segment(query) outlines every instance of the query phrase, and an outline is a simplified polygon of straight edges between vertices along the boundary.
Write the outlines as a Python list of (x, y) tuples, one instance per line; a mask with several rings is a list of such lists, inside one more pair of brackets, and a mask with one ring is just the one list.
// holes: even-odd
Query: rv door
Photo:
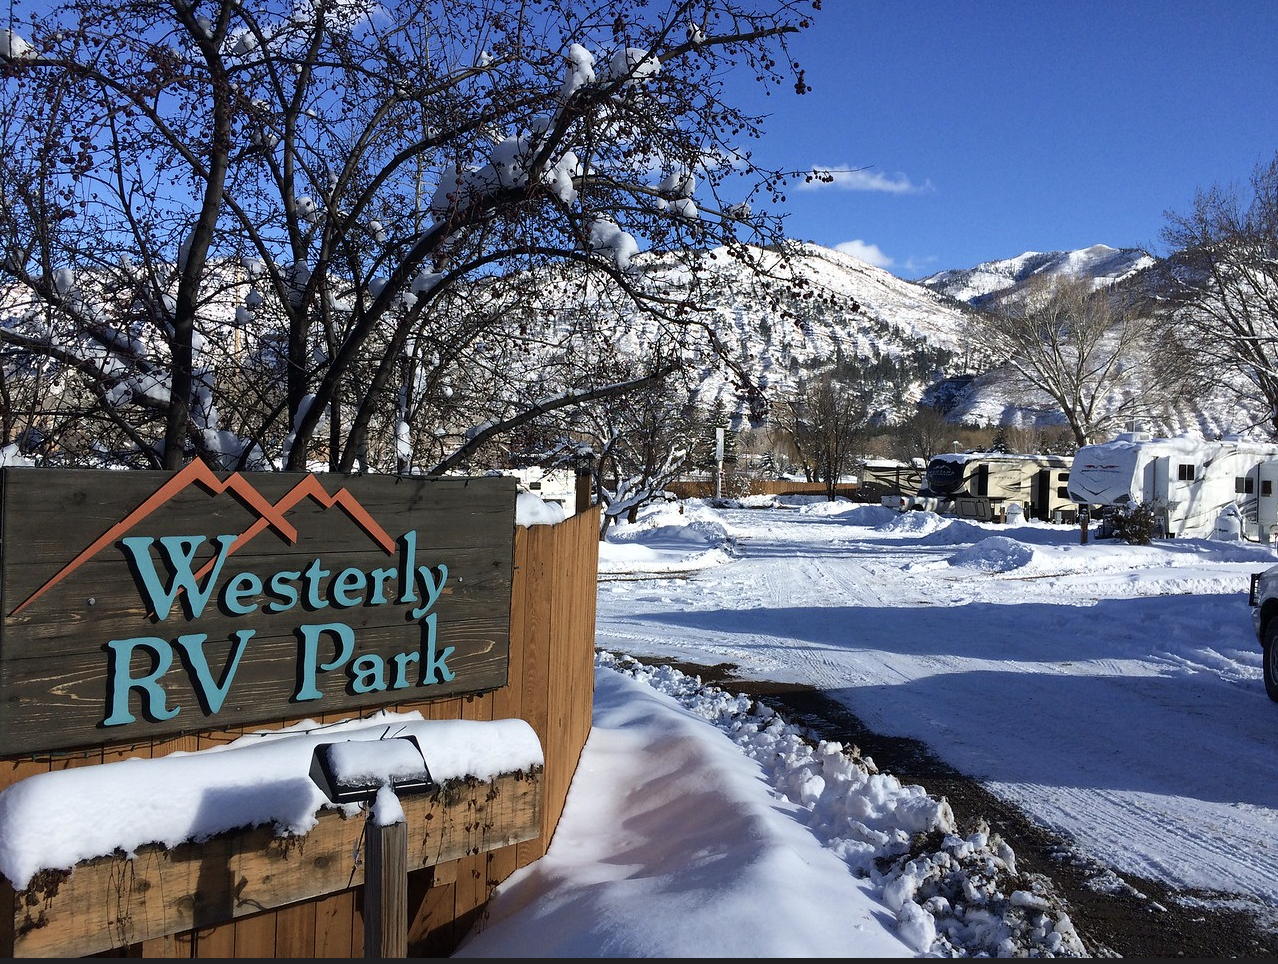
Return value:
[(1171, 460), (1169, 456), (1158, 456), (1151, 459), (1152, 479), (1152, 487), (1147, 494), (1150, 500), (1157, 505), (1166, 505), (1170, 500), (1170, 470)]
[(1256, 491), (1257, 527), (1256, 537), (1263, 542), (1275, 541), (1278, 536), (1278, 484), (1278, 459), (1262, 461), (1257, 465), (1257, 487)]
[(976, 479), (974, 490), (971, 494), (983, 497), (989, 495), (989, 483), (990, 467), (988, 463), (983, 462), (979, 464)]
[(1053, 499), (1053, 491), (1052, 482), (1053, 470), (1049, 468), (1040, 470), (1034, 474), (1031, 484), (1032, 498), (1031, 496), (1032, 517), (1041, 521), (1050, 521), (1053, 517), (1053, 511), (1058, 508), (1054, 503), (1058, 501)]
[[(1178, 535), (1178, 509), (1183, 499), (1172, 499), (1171, 456), (1156, 456), (1151, 460), (1152, 486), (1147, 487), (1153, 506), (1156, 533), (1162, 537)], [(1184, 483), (1178, 483), (1176, 495), (1180, 495)]]

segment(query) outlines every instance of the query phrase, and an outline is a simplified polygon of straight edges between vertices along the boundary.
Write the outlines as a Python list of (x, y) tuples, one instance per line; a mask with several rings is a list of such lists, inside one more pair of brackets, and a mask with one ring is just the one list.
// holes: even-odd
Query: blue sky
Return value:
[(792, 52), (806, 71), (812, 92), (800, 98), (787, 88), (749, 104), (769, 114), (764, 142), (752, 144), (761, 160), (781, 167), (865, 168), (842, 184), (788, 192), (790, 236), (845, 250), (906, 279), (1035, 251), (1075, 250), (1097, 243), (1167, 253), (1160, 236), (1168, 210), (1189, 211), (1196, 191), (1218, 185), (1245, 188), (1255, 167), (1278, 154), (1278, 4), (1277, 0), (1004, 2), (825, 0), (810, 29), (792, 41)]

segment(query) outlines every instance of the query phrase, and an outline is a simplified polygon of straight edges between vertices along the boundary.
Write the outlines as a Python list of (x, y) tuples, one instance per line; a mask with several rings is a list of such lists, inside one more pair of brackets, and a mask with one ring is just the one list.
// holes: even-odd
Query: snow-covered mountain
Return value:
[[(738, 266), (716, 268), (723, 280), (712, 302), (703, 305), (719, 317), (713, 322), (720, 342), (751, 372), (754, 390), (774, 399), (795, 390), (805, 378), (836, 366), (858, 373), (878, 388), (872, 406), (882, 420), (894, 421), (909, 414), (931, 385), (963, 365), (972, 310), (968, 306), (845, 254), (813, 244), (802, 244), (791, 250), (788, 262), (765, 250), (756, 253), (773, 279), (759, 284)], [(719, 404), (743, 420), (747, 415), (738, 392), (722, 372), (710, 366), (698, 373), (697, 403), (710, 409)], [(640, 318), (618, 319), (626, 342), (636, 350), (656, 337), (650, 322)], [(652, 278), (660, 278), (660, 262), (642, 266)], [(667, 283), (678, 286), (680, 275), (672, 272)]]
[[(920, 402), (941, 406), (952, 422), (982, 425), (1062, 426), (1063, 418), (1050, 407), (1036, 408), (1006, 394), (988, 363), (978, 358), (968, 332), (981, 304), (997, 293), (1007, 294), (1035, 275), (1068, 273), (1092, 278), (1098, 286), (1154, 277), (1159, 262), (1144, 250), (1096, 245), (1074, 252), (1026, 253), (1018, 257), (942, 272), (912, 283), (841, 252), (807, 242), (793, 251), (790, 270), (820, 297), (806, 299), (797, 309), (799, 321), (778, 311), (769, 297), (744, 281), (726, 280), (714, 308), (719, 336), (751, 370), (758, 392), (776, 398), (797, 388), (805, 377), (838, 364), (861, 371), (877, 387), (871, 408), (880, 420), (891, 423), (910, 417)], [(1146, 427), (1152, 431), (1171, 434), (1195, 430), (1210, 435), (1243, 431), (1256, 421), (1256, 413), (1224, 392), (1207, 404), (1186, 403), (1166, 425)], [(748, 414), (735, 387), (712, 366), (703, 370), (696, 400), (707, 407), (720, 403), (743, 422)], [(628, 320), (628, 337), (645, 341), (642, 320)], [(767, 290), (785, 302), (783, 284)]]
[(1013, 292), (1030, 279), (1038, 276), (1068, 275), (1090, 277), (1097, 286), (1114, 284), (1154, 265), (1156, 259), (1141, 248), (1113, 248), (1100, 243), (1078, 251), (1026, 252), (1015, 258), (984, 262), (972, 268), (944, 270), (919, 280), (918, 284), (977, 307), (984, 305), (994, 296)]

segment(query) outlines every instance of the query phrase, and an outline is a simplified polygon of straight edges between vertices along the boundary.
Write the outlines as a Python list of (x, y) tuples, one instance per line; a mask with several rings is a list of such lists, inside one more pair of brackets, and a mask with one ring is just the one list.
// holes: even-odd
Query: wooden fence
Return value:
[[(827, 495), (827, 485), (822, 482), (809, 482), (729, 478), (720, 486), (723, 496), (738, 497), (760, 495)], [(682, 480), (668, 483), (665, 489), (681, 499), (690, 498), (712, 498), (715, 494), (715, 482), (703, 480)], [(852, 500), (859, 499), (859, 488), (857, 483), (839, 483), (835, 488), (836, 495)]]
[[(452, 859), (411, 872), (408, 881), (408, 957), (448, 957), (471, 927), (481, 926), (485, 907), (494, 887), (516, 870), (546, 854), (591, 725), (593, 709), (594, 654), (599, 524), (596, 512), (580, 512), (560, 524), (516, 528), (511, 610), (509, 671), (506, 685), (485, 693), (394, 706), (399, 711), (417, 710), (429, 720), (525, 720), (535, 730), (544, 752), (538, 831), (517, 843)], [(245, 913), (242, 906), (226, 922), (71, 956), (144, 957), (324, 958), (364, 956), (363, 886), (356, 886), (261, 913)], [(39, 772), (99, 764), (132, 757), (160, 757), (176, 751), (193, 751), (231, 742), (246, 732), (270, 727), (201, 733), (147, 744), (96, 748), (92, 753), (52, 754), (0, 759), (0, 789)], [(67, 952), (42, 950), (38, 932), (20, 932), (26, 898), (5, 884), (15, 915), (0, 915), (0, 941), (16, 956), (68, 956)], [(99, 912), (104, 920), (118, 894), (102, 893)], [(341, 718), (341, 714), (308, 718), (323, 723)], [(281, 727), (299, 720), (285, 719)]]

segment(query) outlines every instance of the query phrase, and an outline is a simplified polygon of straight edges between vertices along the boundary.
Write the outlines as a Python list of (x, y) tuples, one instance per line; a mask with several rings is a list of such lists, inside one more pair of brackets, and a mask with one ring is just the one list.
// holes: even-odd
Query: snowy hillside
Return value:
[[(768, 297), (741, 278), (726, 278), (713, 308), (720, 338), (754, 375), (755, 387), (774, 399), (794, 389), (805, 376), (853, 358), (879, 387), (870, 409), (888, 423), (910, 417), (920, 402), (942, 405), (951, 421), (976, 425), (1061, 426), (1064, 419), (1051, 407), (1030, 407), (1022, 396), (1010, 397), (994, 372), (979, 373), (967, 333), (973, 314), (992, 294), (1010, 291), (1036, 275), (1068, 273), (1092, 278), (1099, 286), (1132, 278), (1159, 263), (1145, 251), (1096, 245), (1075, 252), (1026, 253), (1018, 257), (939, 273), (919, 282), (906, 281), (846, 254), (809, 243), (798, 246), (790, 264), (792, 272), (822, 297), (810, 299), (798, 308), (799, 322), (775, 309)], [(1184, 403), (1167, 424), (1143, 426), (1156, 433), (1201, 432), (1208, 436), (1248, 433), (1265, 414), (1223, 390), (1205, 404)], [(722, 373), (710, 366), (699, 373), (698, 403), (711, 407), (721, 401), (726, 411), (744, 417), (738, 395)], [(645, 341), (645, 321), (619, 318), (619, 338), (637, 345)], [(775, 294), (785, 286), (777, 282), (770, 290)]]
[[(1210, 438), (1233, 435), (1258, 439), (1267, 437), (1268, 418), (1264, 406), (1257, 402), (1248, 404), (1235, 392), (1223, 386), (1216, 386), (1213, 393), (1200, 403), (1185, 401), (1175, 406), (1170, 416), (1162, 422), (1141, 422), (1135, 427), (1155, 435), (1170, 437), (1192, 432)], [(947, 419), (955, 423), (985, 426), (1012, 425), (1026, 427), (1064, 426), (1064, 419), (1054, 410), (1027, 406), (1022, 397), (1014, 397), (998, 385), (996, 373), (967, 380), (961, 390), (951, 393)]]
[[(932, 383), (948, 374), (966, 350), (970, 308), (850, 256), (811, 243), (796, 247), (787, 265), (774, 252), (755, 252), (774, 278), (759, 286), (741, 267), (717, 267), (723, 280), (705, 307), (710, 311), (719, 340), (752, 375), (754, 387), (774, 400), (795, 390), (805, 378), (839, 363), (860, 371), (881, 390), (871, 407), (889, 421), (908, 415)], [(709, 365), (698, 373), (697, 403), (709, 408), (721, 402), (726, 411), (744, 417), (737, 392), (724, 373)], [(657, 337), (654, 322), (634, 317), (618, 319), (618, 345), (637, 352)], [(682, 273), (662, 278), (663, 265), (636, 260), (652, 279), (678, 287)], [(801, 299), (794, 294), (797, 279), (808, 296)]]
[[(1102, 244), (1079, 250), (1044, 253), (1027, 252), (1016, 258), (986, 262), (969, 269), (944, 271), (920, 280), (919, 284), (980, 308), (997, 298), (1012, 295), (1031, 279), (1043, 275), (1068, 275), (1090, 278), (1096, 287), (1130, 283), (1153, 295), (1168, 284), (1171, 261), (1161, 261), (1139, 248), (1116, 249)], [(1223, 435), (1264, 436), (1269, 420), (1264, 406), (1222, 381), (1211, 387), (1203, 401), (1181, 401), (1163, 423), (1141, 426), (1154, 434), (1177, 435), (1191, 431), (1212, 438)], [(979, 425), (1057, 423), (1058, 417), (1052, 411), (1045, 417), (1023, 407), (1021, 398), (1010, 398), (997, 387), (998, 372), (967, 380), (962, 390), (951, 394), (950, 419)]]
[(921, 279), (917, 284), (975, 306), (981, 306), (994, 295), (1013, 290), (1031, 278), (1043, 275), (1067, 275), (1091, 277), (1098, 286), (1118, 282), (1155, 263), (1155, 259), (1147, 252), (1138, 248), (1115, 249), (1100, 243), (1081, 250), (1049, 253), (1027, 252), (1015, 258), (984, 262), (972, 268), (946, 270)]

